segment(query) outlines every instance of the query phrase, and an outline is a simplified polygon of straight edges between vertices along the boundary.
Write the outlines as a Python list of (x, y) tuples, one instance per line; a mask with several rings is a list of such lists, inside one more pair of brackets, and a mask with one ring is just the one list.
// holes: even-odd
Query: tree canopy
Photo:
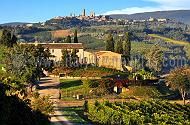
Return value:
[(107, 51), (111, 51), (114, 52), (114, 45), (115, 43), (112, 35), (110, 34), (109, 34), (106, 40), (105, 50)]
[(183, 68), (178, 68), (170, 72), (169, 76), (167, 78), (167, 83), (172, 89), (177, 90), (179, 91), (184, 102), (185, 105), (185, 99), (188, 91), (189, 93), (190, 89), (190, 68), (186, 68), (182, 67)]
[(0, 40), (0, 44), (4, 45), (8, 47), (13, 47), (14, 44), (16, 44), (17, 38), (16, 36), (12, 34), (9, 30), (5, 29), (3, 29), (2, 34)]

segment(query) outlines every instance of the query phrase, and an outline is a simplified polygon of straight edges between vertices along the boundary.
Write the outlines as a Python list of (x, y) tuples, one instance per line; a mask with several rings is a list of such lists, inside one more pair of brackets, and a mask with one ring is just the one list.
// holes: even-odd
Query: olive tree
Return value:
[(178, 68), (170, 72), (170, 74), (168, 75), (166, 79), (167, 81), (167, 83), (172, 89), (177, 90), (179, 91), (183, 100), (183, 101), (185, 105), (185, 99), (187, 94), (190, 90), (190, 68), (186, 68), (182, 67), (183, 68)]

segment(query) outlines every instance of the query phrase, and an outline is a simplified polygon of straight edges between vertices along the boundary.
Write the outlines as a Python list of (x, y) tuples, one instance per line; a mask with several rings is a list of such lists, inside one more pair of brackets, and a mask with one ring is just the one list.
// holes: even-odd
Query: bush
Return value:
[(165, 101), (155, 100), (148, 100), (150, 101), (134, 102), (130, 102), (118, 103), (120, 102), (112, 103), (106, 102), (100, 103), (96, 101), (94, 104), (88, 104), (88, 110), (87, 115), (90, 120), (97, 124), (122, 125), (134, 125), (155, 124), (190, 124), (189, 116), (190, 106), (187, 105), (185, 106), (177, 104), (172, 104)]
[(39, 111), (46, 115), (53, 114), (54, 112), (54, 108), (53, 103), (54, 102), (50, 101), (50, 97), (49, 96), (45, 96), (41, 97), (37, 95), (39, 94), (34, 94), (36, 95), (32, 98), (31, 105), (32, 109), (36, 111)]

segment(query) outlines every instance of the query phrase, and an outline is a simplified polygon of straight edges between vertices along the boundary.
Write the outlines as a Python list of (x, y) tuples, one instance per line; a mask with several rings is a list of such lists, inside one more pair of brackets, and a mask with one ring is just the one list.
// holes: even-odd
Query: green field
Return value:
[(154, 34), (149, 34), (149, 36), (156, 38), (161, 39), (167, 42), (180, 45), (189, 45), (189, 43), (185, 41), (181, 41), (175, 40), (165, 37)]
[[(143, 54), (143, 55), (149, 52), (152, 47), (156, 45), (154, 42), (147, 42), (149, 43), (143, 42), (136, 42), (132, 41), (131, 44), (131, 53), (134, 54)], [(166, 47), (161, 47), (160, 45), (160, 49), (164, 51), (168, 50), (167, 49)]]
[(131, 53), (134, 54), (139, 53), (143, 54), (151, 50), (149, 49), (155, 44), (148, 44), (144, 42), (133, 42), (132, 40), (131, 45)]
[(190, 43), (186, 41), (181, 41), (175, 40), (165, 37), (154, 34), (149, 34), (149, 36), (152, 36), (150, 37), (161, 39), (169, 43), (175, 44), (178, 45), (183, 45), (185, 48), (185, 50), (189, 59), (190, 59)]
[(68, 100), (70, 101), (75, 100), (77, 99), (73, 98), (74, 94), (76, 96), (78, 94), (83, 94), (84, 92), (84, 88), (81, 80), (60, 80), (61, 85), (60, 88), (62, 92), (62, 99), (64, 100)]

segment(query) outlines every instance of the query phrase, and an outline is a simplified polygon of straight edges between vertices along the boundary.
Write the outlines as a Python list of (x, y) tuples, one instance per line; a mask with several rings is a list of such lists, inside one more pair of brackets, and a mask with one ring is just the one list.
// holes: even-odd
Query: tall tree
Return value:
[(178, 90), (180, 93), (184, 103), (185, 105), (185, 99), (188, 91), (189, 93), (190, 89), (190, 69), (188, 68), (181, 67), (183, 68), (179, 68), (174, 70), (170, 72), (169, 76), (167, 76), (166, 80), (168, 85), (173, 89), (176, 90)]
[(116, 41), (115, 46), (115, 52), (121, 54), (123, 54), (123, 42), (121, 38), (120, 38)]
[(158, 73), (162, 71), (163, 65), (163, 51), (156, 45), (155, 47), (154, 45), (146, 55), (147, 62), (147, 66), (156, 73)]
[(26, 46), (16, 45), (18, 46), (14, 46), (13, 49), (9, 49), (6, 53), (5, 55), (6, 57), (4, 61), (6, 65), (6, 72), (11, 75), (11, 77), (20, 81), (22, 82), (20, 83), (28, 84), (33, 80), (34, 74), (34, 73), (36, 70), (36, 65), (35, 58), (30, 51), (29, 48), (25, 47)]
[(13, 47), (14, 43), (15, 45), (17, 40), (16, 36), (11, 34), (11, 32), (5, 29), (2, 31), (1, 41), (0, 39), (0, 44), (2, 44), (8, 47)]
[(131, 45), (130, 36), (128, 32), (127, 32), (124, 37), (123, 46), (123, 54), (129, 57), (130, 57)]
[(74, 48), (71, 54), (71, 62), (73, 66), (75, 66), (77, 61), (77, 54), (76, 56), (77, 50), (75, 49)]
[(71, 37), (72, 36), (68, 35), (65, 41), (65, 43), (71, 43)]
[(74, 35), (74, 43), (78, 43), (77, 30), (75, 30)]
[(65, 49), (63, 50), (62, 51), (62, 62), (63, 66), (68, 67), (69, 66), (70, 58), (68, 57), (70, 57), (67, 50)]
[(114, 40), (112, 35), (110, 34), (109, 34), (106, 40), (106, 44), (105, 47), (106, 51), (110, 51), (114, 52)]

